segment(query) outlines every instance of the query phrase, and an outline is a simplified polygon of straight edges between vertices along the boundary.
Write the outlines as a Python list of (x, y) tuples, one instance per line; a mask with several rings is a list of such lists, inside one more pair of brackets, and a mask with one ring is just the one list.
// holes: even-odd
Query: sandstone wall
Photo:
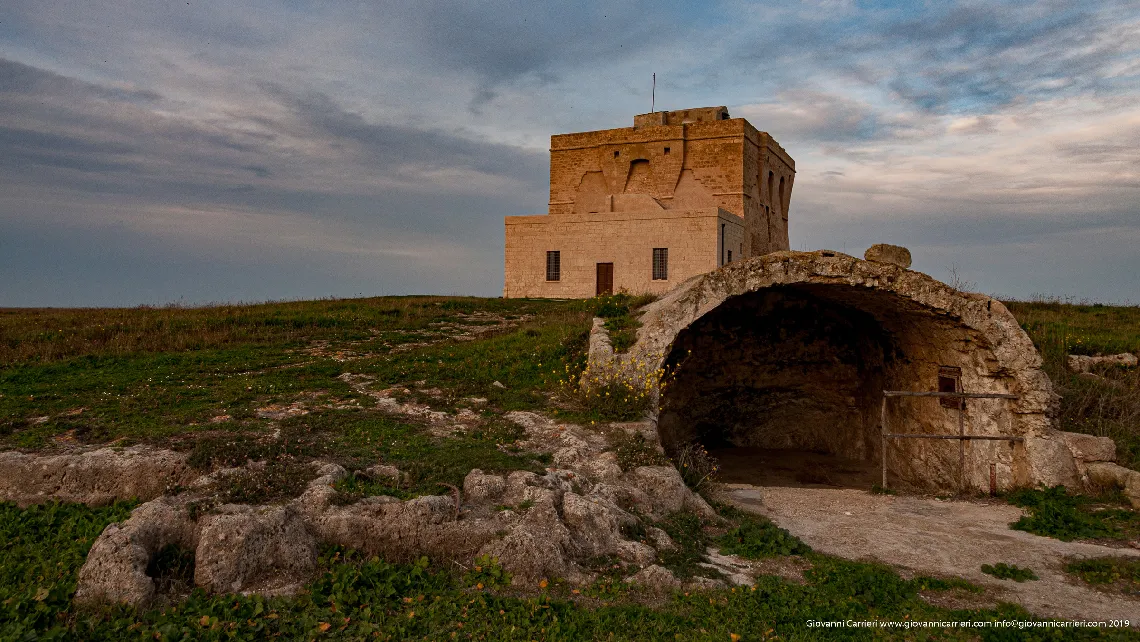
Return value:
[[(726, 246), (730, 249), (742, 246), (743, 225), (739, 217), (715, 208), (694, 211), (634, 212), (552, 216), (507, 217), (504, 297), (532, 296), (564, 298), (583, 298), (595, 296), (597, 263), (614, 263), (613, 287), (615, 292), (624, 289), (632, 293), (664, 293), (691, 275), (709, 271), (718, 267), (719, 225), (725, 225)], [(652, 248), (668, 248), (668, 280), (652, 280)], [(560, 251), (561, 281), (546, 281), (546, 251)]]

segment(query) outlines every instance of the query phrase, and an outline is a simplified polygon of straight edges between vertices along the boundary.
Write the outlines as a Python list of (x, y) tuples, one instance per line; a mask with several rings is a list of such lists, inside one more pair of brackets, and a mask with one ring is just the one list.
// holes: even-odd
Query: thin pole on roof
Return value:
[(655, 112), (655, 71), (652, 75), (653, 78), (651, 96), (651, 113)]

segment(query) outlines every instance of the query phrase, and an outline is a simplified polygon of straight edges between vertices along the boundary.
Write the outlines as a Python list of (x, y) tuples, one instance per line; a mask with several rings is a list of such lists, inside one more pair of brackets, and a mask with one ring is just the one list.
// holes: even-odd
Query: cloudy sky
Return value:
[(650, 111), (650, 73), (657, 73), (657, 107), (667, 109), (722, 104), (775, 136), (798, 162), (790, 216), (793, 249), (831, 248), (858, 255), (873, 242), (910, 246), (917, 268), (945, 281), (956, 275), (982, 292), (1022, 298), (1040, 295), (1140, 303), (1140, 4), (1135, 0), (1040, 2), (862, 1), (702, 2), (272, 2), (7, 0), (0, 9), (0, 307), (191, 303), (410, 293), (498, 295), (502, 288), (503, 216), (546, 212), (549, 135), (630, 125), (634, 114)]

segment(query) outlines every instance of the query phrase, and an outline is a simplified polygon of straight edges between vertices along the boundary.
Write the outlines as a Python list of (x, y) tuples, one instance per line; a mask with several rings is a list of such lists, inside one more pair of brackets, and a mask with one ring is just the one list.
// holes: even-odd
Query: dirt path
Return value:
[[(766, 515), (819, 552), (850, 559), (871, 559), (920, 573), (960, 577), (983, 587), (996, 599), (1017, 603), (1039, 617), (1075, 620), (1129, 619), (1134, 627), (1140, 624), (1140, 600), (1100, 593), (1079, 584), (1062, 570), (1066, 559), (1117, 555), (1140, 556), (1140, 550), (1114, 548), (1078, 542), (1064, 542), (1009, 529), (1008, 525), (1022, 514), (1020, 509), (1010, 505), (964, 501), (945, 501), (916, 497), (875, 495), (862, 490), (774, 487), (729, 484), (728, 496), (740, 508)], [(981, 564), (1011, 563), (1034, 570), (1041, 580), (1021, 583), (993, 578), (980, 572)]]

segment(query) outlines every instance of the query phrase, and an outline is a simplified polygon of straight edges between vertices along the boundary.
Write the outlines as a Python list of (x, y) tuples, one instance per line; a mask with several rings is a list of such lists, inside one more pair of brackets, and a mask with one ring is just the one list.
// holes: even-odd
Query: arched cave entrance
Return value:
[[(845, 284), (800, 282), (767, 287), (730, 296), (679, 331), (667, 350), (664, 367), (676, 371), (659, 400), (658, 429), (663, 445), (670, 451), (698, 442), (721, 461), (721, 481), (765, 485), (821, 485), (869, 488), (879, 480), (882, 451), (880, 429), (884, 390), (936, 391), (940, 374), (957, 373), (959, 391), (1007, 393), (1016, 387), (1009, 370), (1002, 368), (983, 334), (942, 310), (931, 309), (893, 291)], [(893, 486), (955, 488), (959, 477), (958, 441), (905, 439), (888, 442), (888, 465)], [(933, 398), (910, 398), (888, 404), (888, 423), (896, 433), (956, 434), (958, 405)], [(1003, 478), (1003, 487), (1011, 484), (1017, 445), (1007, 441), (967, 442), (967, 472), (975, 488), (987, 488), (990, 468)], [(971, 434), (1010, 434), (1012, 417), (1006, 400), (971, 400), (965, 412)]]

